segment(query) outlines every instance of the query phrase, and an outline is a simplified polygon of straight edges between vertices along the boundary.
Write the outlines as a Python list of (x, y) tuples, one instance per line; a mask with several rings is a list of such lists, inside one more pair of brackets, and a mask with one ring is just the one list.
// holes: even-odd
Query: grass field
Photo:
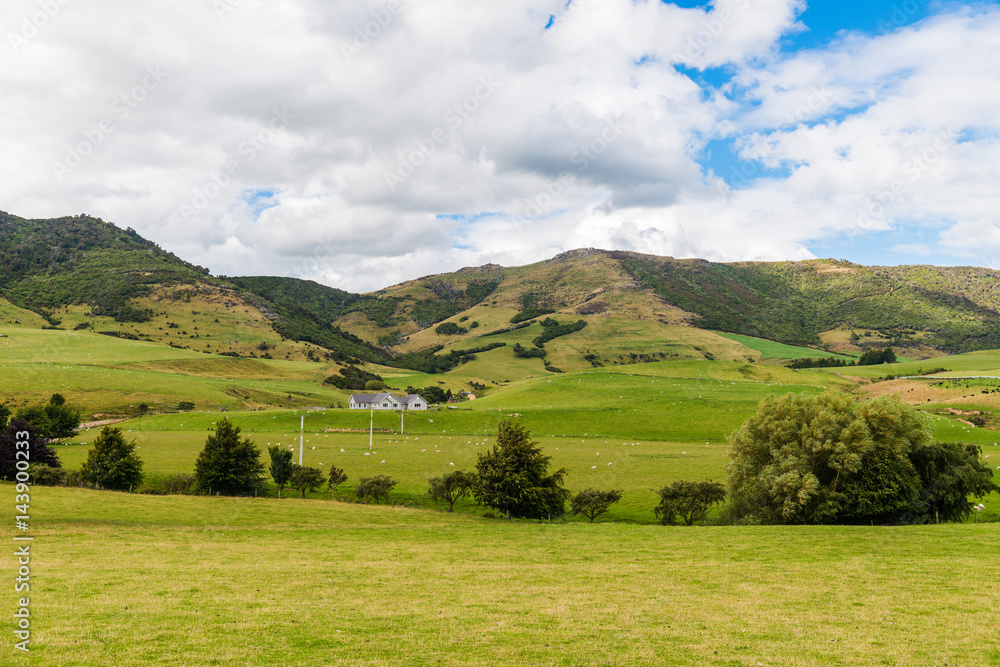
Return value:
[[(1000, 567), (994, 555), (1000, 523), (897, 528), (793, 527), (744, 529), (535, 523), (317, 501), (143, 496), (46, 487), (34, 491), (31, 590), (33, 641), (30, 660), (8, 654), (4, 664), (69, 666), (116, 665), (566, 665), (816, 665), (825, 664), (990, 665), (1000, 660)], [(5, 573), (14, 571), (10, 548), (1, 556)], [(15, 609), (13, 587), (5, 587), (4, 606)]]
[[(856, 383), (834, 373), (742, 361), (768, 352), (714, 336), (733, 362), (689, 358), (550, 373), (536, 359), (502, 377), (510, 348), (494, 350), (444, 376), (378, 368), (394, 388), (435, 384), (456, 390), (471, 380), (497, 382), (481, 398), (447, 408), (406, 414), (404, 433), (376, 433), (368, 449), (369, 412), (310, 408), (346, 402), (347, 394), (320, 384), (335, 366), (298, 361), (237, 359), (94, 335), (24, 329), (0, 349), (4, 396), (39, 402), (58, 390), (72, 403), (91, 407), (194, 400), (196, 411), (133, 418), (119, 425), (137, 444), (149, 478), (190, 471), (217, 421), (228, 416), (262, 451), (278, 442), (298, 455), (300, 417), (305, 416), (305, 464), (343, 467), (350, 477), (333, 503), (324, 489), (301, 501), (292, 489), (282, 498), (167, 497), (46, 487), (32, 488), (32, 655), (27, 659), (8, 653), (0, 663), (16, 665), (552, 665), (640, 665), (995, 664), (1000, 662), (1000, 566), (994, 558), (1000, 530), (1000, 495), (991, 493), (975, 523), (915, 527), (666, 527), (653, 525), (657, 489), (675, 480), (724, 479), (728, 436), (767, 395), (854, 388)], [(451, 515), (427, 496), (427, 478), (459, 469), (472, 470), (505, 418), (523, 422), (556, 467), (566, 468), (568, 489), (622, 489), (624, 498), (592, 526), (579, 516), (552, 523), (488, 519), (472, 499), (460, 501)], [(937, 439), (981, 443), (988, 460), (1000, 465), (1000, 432), (969, 426), (934, 401), (925, 406)], [(387, 474), (399, 481), (388, 507), (347, 503), (360, 476)], [(66, 468), (78, 469), (99, 429), (92, 429), (56, 448)], [(997, 353), (935, 359), (932, 363), (961, 371), (1000, 362)], [(377, 412), (375, 429), (399, 430), (400, 413)], [(4, 571), (15, 571), (10, 548), (0, 558)], [(895, 385), (862, 381), (862, 390)], [(677, 343), (704, 346), (702, 335)], [(11, 586), (3, 603), (16, 608)], [(0, 484), (13, 503), (13, 485)], [(267, 410), (239, 410), (251, 403)]]
[(761, 352), (763, 359), (786, 359), (791, 360), (805, 358), (834, 358), (843, 359), (848, 361), (855, 358), (854, 356), (829, 352), (822, 350), (789, 345), (759, 338), (737, 334), (717, 332), (719, 336), (738, 342), (750, 348)]

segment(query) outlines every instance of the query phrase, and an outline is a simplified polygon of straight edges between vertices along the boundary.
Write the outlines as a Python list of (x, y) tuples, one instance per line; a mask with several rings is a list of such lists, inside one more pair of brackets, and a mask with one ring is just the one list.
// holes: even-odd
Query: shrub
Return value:
[(41, 463), (30, 464), (28, 471), (29, 475), (32, 479), (34, 484), (42, 486), (59, 486), (65, 484), (66, 475), (66, 471), (60, 468), (54, 467)]
[(725, 498), (726, 494), (724, 484), (710, 481), (694, 482), (680, 480), (659, 490), (660, 502), (654, 509), (654, 515), (660, 519), (661, 525), (670, 525), (674, 524), (678, 515), (687, 526), (691, 526), (697, 521), (703, 521), (707, 516), (708, 509), (715, 504), (721, 503)]
[(325, 480), (321, 470), (317, 468), (308, 466), (301, 466), (294, 463), (289, 481), (289, 486), (300, 491), (300, 497), (304, 499), (307, 491), (311, 492), (323, 485)]
[(448, 512), (453, 512), (454, 503), (462, 498), (470, 495), (475, 481), (474, 476), (462, 471), (454, 471), (443, 476), (429, 479), (429, 493), (432, 498), (449, 504)]
[(361, 477), (354, 493), (362, 500), (369, 504), (373, 501), (387, 501), (391, 490), (399, 483), (386, 475), (377, 475), (373, 477)]
[(596, 517), (607, 512), (611, 505), (620, 501), (624, 491), (600, 491), (588, 489), (580, 492), (570, 500), (572, 514), (582, 514), (588, 517), (592, 524)]
[(463, 327), (459, 327), (455, 322), (446, 322), (439, 325), (434, 329), (438, 334), (445, 335), (458, 335), (468, 333), (467, 329)]

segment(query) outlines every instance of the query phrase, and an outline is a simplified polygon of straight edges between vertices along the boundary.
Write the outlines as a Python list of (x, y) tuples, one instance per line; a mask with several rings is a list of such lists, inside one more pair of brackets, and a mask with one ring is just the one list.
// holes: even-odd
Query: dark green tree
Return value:
[(876, 350), (869, 350), (863, 353), (857, 362), (857, 366), (876, 365), (888, 363), (896, 363), (897, 358), (892, 347)]
[(307, 491), (312, 492), (317, 488), (321, 487), (325, 481), (322, 471), (318, 468), (293, 464), (293, 469), (289, 481), (290, 486), (300, 491), (300, 497), (304, 499)]
[(658, 517), (662, 525), (670, 525), (674, 524), (678, 515), (687, 526), (691, 526), (697, 521), (702, 521), (707, 518), (708, 509), (713, 505), (723, 502), (726, 494), (725, 487), (722, 483), (709, 481), (693, 482), (681, 480), (659, 489), (660, 502), (654, 509), (654, 515)]
[(415, 393), (417, 393), (426, 400), (428, 404), (436, 404), (445, 403), (447, 399), (445, 392), (440, 387), (434, 386), (428, 386)]
[(373, 501), (387, 501), (391, 490), (399, 483), (385, 475), (377, 475), (373, 477), (362, 477), (354, 491), (360, 499), (365, 500), (368, 505)]
[(8, 421), (6, 427), (0, 430), (0, 477), (9, 481), (14, 480), (18, 471), (17, 465), (18, 461), (37, 464), (45, 464), (52, 467), (60, 468), (61, 464), (54, 450), (50, 445), (50, 440), (41, 434), (36, 426), (29, 422), (22, 419), (15, 418)]
[(143, 478), (143, 463), (135, 452), (136, 444), (134, 440), (127, 441), (120, 427), (105, 426), (93, 443), (93, 447), (89, 450), (87, 459), (80, 468), (80, 476), (83, 480), (104, 489), (122, 491), (127, 491), (139, 485)]
[(969, 497), (981, 498), (992, 491), (1000, 491), (999, 487), (992, 481), (993, 472), (981, 457), (981, 450), (978, 445), (954, 443), (934, 443), (913, 451), (910, 456), (921, 482), (920, 497), (924, 504), (924, 518), (928, 521), (962, 521), (972, 513), (973, 502)]
[(60, 393), (55, 393), (51, 395), (49, 403), (50, 405), (61, 406), (65, 404), (65, 399)]
[(348, 480), (348, 476), (345, 474), (344, 470), (333, 465), (332, 465), (329, 471), (327, 485), (330, 489), (332, 493), (331, 499), (335, 501), (335, 496), (336, 488)]
[(463, 471), (453, 471), (443, 476), (429, 479), (429, 493), (432, 498), (449, 504), (448, 512), (452, 512), (455, 502), (471, 494), (475, 481), (474, 476)]
[(71, 437), (77, 433), (81, 419), (80, 411), (67, 405), (60, 395), (56, 394), (52, 397), (57, 402), (51, 402), (43, 406), (28, 406), (18, 410), (16, 416), (30, 422), (36, 426), (41, 434), (51, 439), (59, 439)]
[(575, 495), (570, 502), (571, 513), (575, 515), (582, 514), (588, 517), (591, 524), (599, 516), (609, 511), (610, 506), (620, 501), (624, 492), (619, 490), (603, 491), (587, 489)]
[(260, 489), (264, 480), (265, 466), (260, 459), (260, 452), (249, 438), (240, 438), (240, 428), (233, 425), (226, 417), (218, 422), (216, 432), (208, 437), (205, 445), (196, 462), (196, 476), (198, 487), (203, 490), (224, 495), (249, 495)]
[(549, 474), (548, 469), (552, 458), (542, 454), (537, 442), (531, 440), (529, 431), (519, 423), (504, 421), (498, 425), (497, 444), (490, 450), (480, 455), (477, 464), (476, 482), (473, 493), (477, 501), (504, 513), (507, 518), (535, 518), (558, 517), (565, 514), (565, 505), (571, 493), (562, 486), (566, 472), (564, 468)]
[(292, 452), (291, 450), (276, 445), (268, 447), (270, 458), (270, 464), (269, 471), (277, 487), (278, 498), (280, 499), (282, 490), (288, 483), (293, 473)]
[(0, 405), (0, 428), (5, 427), (12, 413), (10, 406), (6, 402)]

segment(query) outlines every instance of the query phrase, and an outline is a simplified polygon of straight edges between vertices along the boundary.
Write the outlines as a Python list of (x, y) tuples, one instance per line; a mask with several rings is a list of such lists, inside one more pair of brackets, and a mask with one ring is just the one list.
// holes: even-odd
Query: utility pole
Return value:
[(401, 422), (400, 429), (400, 434), (403, 434), (404, 426), (403, 418), (404, 414), (404, 406), (401, 402), (400, 415)]
[(304, 425), (304, 415), (301, 415), (300, 428), (300, 441), (299, 462), (300, 468), (303, 464), (303, 447)]
[(373, 446), (372, 447), (373, 437), (373, 413), (374, 411), (372, 406), (370, 417), (370, 436), (369, 449), (372, 450)]

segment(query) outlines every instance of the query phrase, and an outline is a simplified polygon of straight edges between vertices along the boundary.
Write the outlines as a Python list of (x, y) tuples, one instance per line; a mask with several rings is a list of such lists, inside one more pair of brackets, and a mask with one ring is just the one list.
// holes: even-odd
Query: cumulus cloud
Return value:
[[(0, 23), (9, 30), (0, 61), (5, 157), (0, 170), (1, 208), (22, 216), (43, 217), (86, 212), (135, 229), (163, 246), (218, 273), (293, 275), (353, 290), (369, 290), (417, 276), (487, 262), (522, 265), (574, 247), (594, 246), (717, 260), (805, 258), (813, 241), (915, 225), (939, 234), (932, 252), (971, 257), (997, 252), (997, 121), (1000, 10), (964, 8), (877, 36), (846, 33), (821, 49), (784, 53), (781, 39), (802, 30), (803, 0), (720, 0), (700, 9), (649, 0), (516, 0), (500, 3), (437, 0), (369, 2), (206, 0), (138, 6), (124, 1), (14, 0), (0, 8)], [(707, 147), (712, 140), (730, 142), (742, 160), (736, 177), (704, 167)], [(697, 69), (725, 67), (732, 79), (718, 88), (695, 82)]]

